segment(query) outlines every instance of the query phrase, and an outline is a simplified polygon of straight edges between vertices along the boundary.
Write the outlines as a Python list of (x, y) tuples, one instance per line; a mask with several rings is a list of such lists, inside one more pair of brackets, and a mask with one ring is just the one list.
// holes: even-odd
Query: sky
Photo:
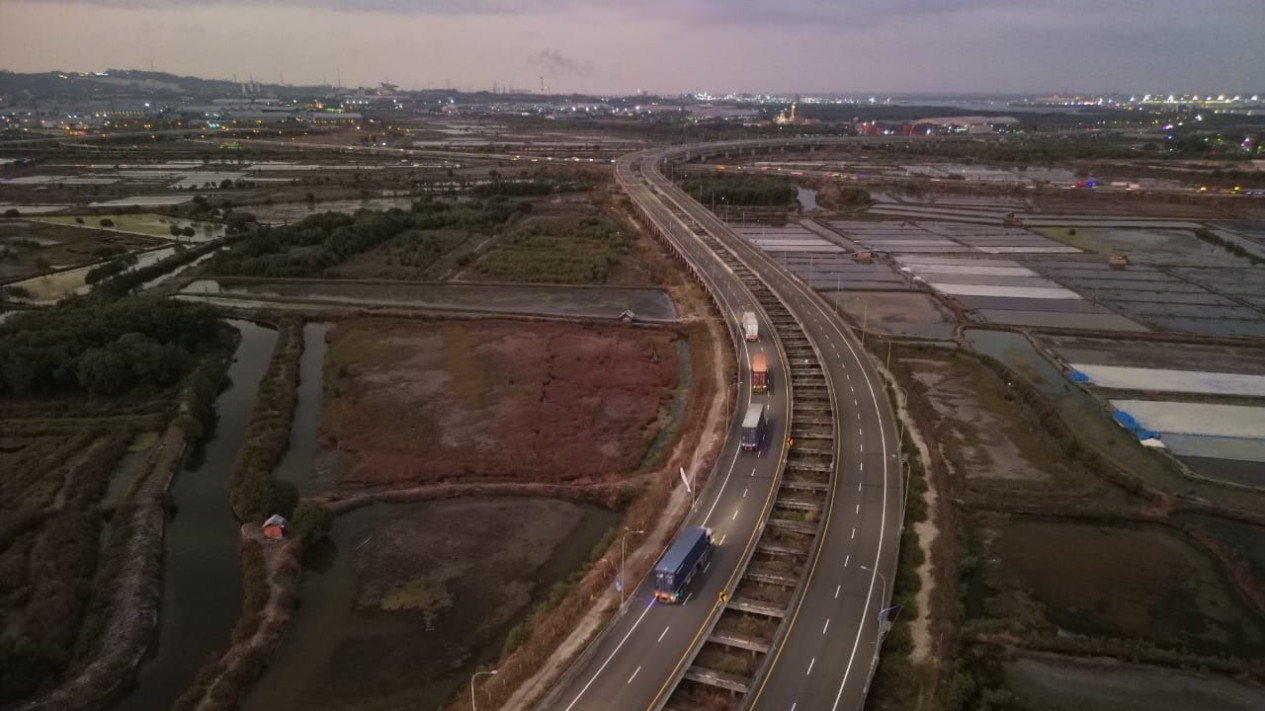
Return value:
[(306, 84), (375, 85), (386, 80), (407, 89), (448, 88), (467, 90), (502, 88), (594, 93), (768, 92), (913, 93), (1091, 93), (1096, 92), (1251, 93), (1265, 91), (1265, 0), (79, 0), (0, 0), (0, 68), (21, 72), (148, 69), (202, 77)]

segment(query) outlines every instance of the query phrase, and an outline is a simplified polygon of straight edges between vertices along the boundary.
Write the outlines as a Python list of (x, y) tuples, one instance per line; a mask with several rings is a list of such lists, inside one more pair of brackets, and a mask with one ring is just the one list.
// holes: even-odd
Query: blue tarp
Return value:
[(1075, 383), (1086, 383), (1091, 382), (1091, 378), (1086, 374), (1080, 371), (1074, 370), (1068, 370), (1067, 375), (1069, 380)]
[(1113, 413), (1113, 418), (1120, 426), (1137, 436), (1139, 440), (1156, 439), (1161, 438), (1158, 433), (1145, 429), (1141, 423), (1136, 420), (1136, 418), (1127, 412), (1119, 410)]

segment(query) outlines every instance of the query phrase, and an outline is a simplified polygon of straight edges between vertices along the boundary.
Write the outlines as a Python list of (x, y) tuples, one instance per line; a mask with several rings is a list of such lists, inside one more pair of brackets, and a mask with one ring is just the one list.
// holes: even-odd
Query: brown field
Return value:
[(331, 332), (326, 377), (328, 392), (321, 430), (326, 443), (351, 456), (352, 464), (339, 483), (358, 485), (411, 485), (446, 482), (504, 481), (550, 483), (609, 482), (636, 472), (662, 425), (680, 373), (675, 341), (681, 336), (668, 330), (509, 322), (426, 322), (362, 320), (342, 323)]

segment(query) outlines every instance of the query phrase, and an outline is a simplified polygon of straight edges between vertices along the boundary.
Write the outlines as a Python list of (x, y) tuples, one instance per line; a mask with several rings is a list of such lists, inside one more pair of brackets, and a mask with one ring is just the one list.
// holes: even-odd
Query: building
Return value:
[(262, 532), (265, 538), (272, 539), (282, 539), (289, 522), (285, 518), (278, 514), (274, 514), (262, 523)]

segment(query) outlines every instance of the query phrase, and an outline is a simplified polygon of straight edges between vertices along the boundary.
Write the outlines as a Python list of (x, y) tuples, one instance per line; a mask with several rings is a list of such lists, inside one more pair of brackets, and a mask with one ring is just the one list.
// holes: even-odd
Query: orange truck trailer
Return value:
[(769, 390), (771, 384), (769, 377), (766, 355), (762, 352), (757, 352), (752, 355), (751, 364), (751, 382), (752, 390), (758, 392), (764, 392)]

